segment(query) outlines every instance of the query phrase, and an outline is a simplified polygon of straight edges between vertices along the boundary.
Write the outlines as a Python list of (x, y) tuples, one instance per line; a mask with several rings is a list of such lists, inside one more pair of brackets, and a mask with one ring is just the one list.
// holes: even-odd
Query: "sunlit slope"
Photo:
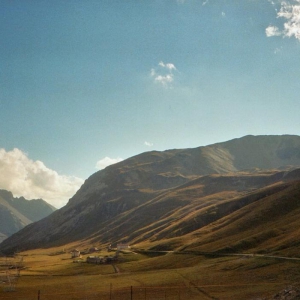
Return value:
[[(30, 225), (2, 243), (0, 247), (0, 251), (9, 251), (39, 247), (46, 247), (84, 240), (102, 243), (113, 243), (126, 240), (132, 244), (143, 244), (155, 247), (171, 249), (188, 245), (192, 248), (219, 250), (230, 245), (224, 241), (224, 245), (205, 246), (213, 243), (204, 232), (211, 226), (225, 218), (231, 219), (242, 208), (246, 209), (263, 196), (250, 196), (256, 193), (261, 193), (260, 189), (268, 187), (276, 193), (286, 187), (280, 183), (298, 180), (299, 176), (293, 169), (300, 165), (300, 136), (247, 136), (243, 138), (199, 148), (172, 150), (161, 152), (155, 151), (141, 154), (109, 167), (92, 175), (83, 185), (66, 206), (41, 221)], [(270, 171), (259, 171), (265, 168)]]
[[(298, 221), (298, 210), (300, 195), (300, 184), (296, 181), (285, 182), (286, 172), (275, 172), (273, 173), (248, 175), (242, 174), (205, 176), (182, 186), (158, 194), (152, 193), (135, 193), (149, 199), (143, 203), (127, 209), (121, 208), (118, 214), (118, 201), (104, 205), (98, 210), (95, 204), (72, 226), (66, 227), (67, 222), (72, 222), (76, 216), (69, 219), (67, 215), (75, 211), (65, 211), (64, 215), (67, 220), (60, 218), (60, 211), (56, 212), (44, 220), (28, 226), (10, 239), (16, 241), (16, 246), (22, 243), (26, 249), (31, 247), (34, 242), (33, 247), (42, 247), (46, 245), (58, 245), (84, 239), (90, 239), (91, 243), (101, 242), (108, 243), (127, 240), (142, 247), (146, 246), (152, 249), (161, 250), (183, 249), (188, 250), (237, 252), (252, 249), (269, 251), (275, 251), (278, 247), (282, 249), (290, 246), (285, 243), (287, 239), (285, 228), (279, 226), (279, 221), (287, 226)], [(277, 242), (265, 247), (268, 240), (275, 237), (279, 238)], [(53, 224), (58, 232), (47, 231)], [(115, 215), (108, 212), (115, 205), (116, 210)], [(40, 236), (41, 242), (35, 242), (36, 236)], [(291, 228), (300, 228), (297, 224), (293, 224)], [(98, 218), (102, 218), (102, 222), (97, 222)], [(268, 218), (263, 216), (268, 212)], [(130, 198), (133, 202), (138, 200)], [(291, 216), (296, 217), (292, 221)], [(106, 212), (110, 217), (105, 216)]]
[[(109, 220), (109, 226), (102, 228), (98, 232), (101, 236), (111, 240), (111, 230), (122, 233), (122, 237), (135, 243), (147, 240), (153, 242), (157, 240), (167, 239), (178, 236), (182, 236), (200, 228), (232, 212), (231, 207), (228, 203), (228, 200), (234, 199), (242, 195), (250, 193), (255, 190), (282, 180), (284, 176), (285, 172), (277, 172), (269, 174), (250, 174), (214, 175), (204, 176), (181, 186), (163, 192), (147, 202), (121, 214), (116, 217)], [(216, 205), (225, 207), (217, 214), (215, 209)], [(242, 203), (238, 204), (236, 209), (246, 204)]]
[[(203, 251), (209, 251), (230, 252), (237, 253), (250, 251), (250, 253), (268, 253), (284, 255), (299, 256), (300, 211), (300, 182), (286, 183), (279, 184), (266, 188), (247, 196), (232, 201), (227, 205), (233, 207), (246, 202), (250, 203), (206, 226), (205, 226), (185, 238), (191, 241), (186, 243), (184, 248)], [(222, 209), (217, 206), (214, 211)]]

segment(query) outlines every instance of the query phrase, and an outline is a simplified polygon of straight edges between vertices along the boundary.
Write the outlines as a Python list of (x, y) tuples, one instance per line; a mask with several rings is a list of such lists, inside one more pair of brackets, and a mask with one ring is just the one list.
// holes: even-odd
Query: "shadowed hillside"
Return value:
[[(190, 249), (229, 251), (257, 248), (268, 238), (257, 238), (260, 242), (252, 243), (246, 241), (247, 247), (235, 245), (244, 238), (242, 233), (232, 235), (236, 230), (235, 224), (244, 227), (244, 221), (251, 226), (257, 227), (259, 223), (252, 221), (260, 218), (260, 209), (268, 202), (271, 208), (274, 201), (285, 207), (285, 198), (289, 199), (289, 193), (296, 193), (299, 170), (294, 169), (300, 165), (300, 136), (248, 136), (230, 141), (193, 149), (170, 150), (162, 152), (154, 151), (141, 154), (111, 166), (92, 175), (83, 185), (66, 206), (40, 221), (30, 225), (3, 242), (0, 246), (0, 251), (9, 251), (64, 244), (85, 239), (92, 242), (111, 243), (127, 240), (132, 244), (146, 245), (156, 249), (172, 249), (185, 247)], [(215, 239), (224, 239), (224, 243), (214, 244)], [(291, 206), (291, 210), (297, 212), (297, 204)], [(281, 239), (277, 246), (283, 245), (285, 241)], [(241, 224), (231, 222), (240, 219)], [(252, 220), (247, 213), (253, 213)], [(269, 225), (276, 221), (275, 216)], [(253, 229), (254, 235), (259, 233)], [(232, 236), (232, 240), (225, 240)]]
[(33, 222), (40, 220), (45, 217), (49, 215), (56, 210), (55, 208), (43, 200), (42, 199), (32, 200), (27, 200), (23, 197), (15, 198), (11, 192), (4, 190), (0, 190), (0, 242), (9, 236), (18, 231), (27, 225)]

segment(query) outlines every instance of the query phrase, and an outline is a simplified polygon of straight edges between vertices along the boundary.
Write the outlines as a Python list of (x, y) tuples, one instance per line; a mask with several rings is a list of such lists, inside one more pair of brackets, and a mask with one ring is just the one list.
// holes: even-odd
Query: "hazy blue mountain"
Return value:
[(12, 193), (6, 190), (0, 190), (0, 243), (6, 238), (10, 236), (24, 227), (30, 223), (38, 221), (47, 216), (56, 210), (56, 209), (45, 201), (41, 199), (27, 200), (23, 197), (18, 198), (14, 197)]

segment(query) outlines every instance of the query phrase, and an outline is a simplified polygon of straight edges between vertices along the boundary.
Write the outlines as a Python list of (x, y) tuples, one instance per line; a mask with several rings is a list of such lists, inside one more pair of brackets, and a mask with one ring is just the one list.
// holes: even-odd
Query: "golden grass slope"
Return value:
[[(111, 197), (107, 195), (103, 196), (101, 201), (97, 201), (96, 197), (90, 199), (89, 203), (82, 203), (74, 207), (66, 207), (56, 212), (46, 219), (31, 225), (13, 236), (13, 243), (9, 240), (2, 243), (0, 247), (3, 251), (11, 249), (19, 250), (32, 247), (46, 247), (84, 240), (92, 244), (98, 242), (106, 244), (124, 241), (144, 247), (161, 250), (190, 249), (205, 251), (223, 251), (227, 252), (248, 251), (286, 252), (285, 248), (293, 247), (297, 249), (298, 245), (293, 239), (298, 229), (298, 200), (299, 184), (297, 180), (297, 172), (293, 170), (293, 177), (289, 172), (279, 171), (249, 173), (245, 172), (222, 175), (213, 175), (203, 176), (177, 187), (159, 192), (148, 190), (131, 190), (113, 191)], [(110, 199), (105, 201), (103, 197)]]
[[(104, 300), (131, 299), (139, 300), (150, 299), (179, 299), (184, 300), (209, 299), (232, 300), (270, 299), (274, 294), (288, 286), (293, 285), (298, 286), (300, 276), (299, 261), (291, 261), (274, 258), (266, 258), (258, 256), (239, 256), (207, 257), (195, 254), (178, 254), (172, 253), (161, 256), (149, 256), (126, 251), (120, 254), (120, 259), (114, 264), (100, 265), (88, 264), (84, 262), (74, 263), (69, 252), (74, 245), (69, 244), (63, 252), (63, 248), (38, 249), (21, 253), (14, 260), (18, 260), (22, 255), (24, 267), (21, 271), (16, 283), (14, 291), (7, 292), (8, 281), (2, 276), (0, 286), (0, 299), (17, 299), (21, 300), (42, 299), (54, 299), (58, 300), (67, 299), (73, 300), (86, 299), (92, 300), (100, 299)], [(108, 254), (102, 249), (98, 255)], [(5, 259), (0, 257), (0, 267)], [(12, 279), (14, 270), (10, 269)], [(87, 255), (83, 255), (84, 261)]]
[[(171, 150), (162, 152), (154, 151), (141, 154), (111, 166), (92, 175), (83, 185), (66, 206), (41, 221), (27, 227), (0, 244), (0, 251), (11, 252), (42, 247), (51, 247), (81, 240), (98, 241), (104, 244), (126, 241), (132, 244), (146, 243), (172, 249), (176, 247), (183, 247), (194, 232), (200, 238), (205, 232), (217, 222), (226, 219), (231, 220), (243, 208), (253, 208), (252, 203), (266, 197), (259, 189), (270, 188), (270, 193), (278, 193), (274, 186), (279, 187), (284, 182), (296, 180), (299, 176), (296, 171), (290, 171), (300, 164), (300, 136), (284, 136), (249, 136), (200, 148)], [(269, 171), (259, 170), (268, 167)]]

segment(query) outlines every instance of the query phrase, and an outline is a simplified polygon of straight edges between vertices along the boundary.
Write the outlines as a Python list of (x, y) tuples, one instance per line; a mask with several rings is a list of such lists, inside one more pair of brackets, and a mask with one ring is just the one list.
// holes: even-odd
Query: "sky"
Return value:
[(300, 134), (300, 83), (300, 0), (146, 0), (93, 0), (2, 0), (0, 12), (0, 188), (12, 191), (15, 196), (23, 196), (28, 199), (42, 198), (58, 208), (64, 206), (89, 176), (111, 164), (147, 151), (199, 147), (248, 135)]

